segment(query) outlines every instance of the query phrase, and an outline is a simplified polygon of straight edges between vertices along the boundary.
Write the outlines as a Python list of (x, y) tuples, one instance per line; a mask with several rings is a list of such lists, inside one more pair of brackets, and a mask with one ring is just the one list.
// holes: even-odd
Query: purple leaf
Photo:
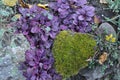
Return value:
[(33, 75), (30, 80), (36, 80), (36, 76), (34, 75)]
[(29, 61), (29, 65), (31, 66), (35, 66), (36, 65), (34, 61)]
[(79, 17), (78, 15), (78, 20), (80, 20), (80, 21), (84, 20), (84, 18), (81, 14)]
[(44, 41), (47, 41), (48, 40), (48, 36), (44, 35), (41, 35), (41, 39)]
[(27, 77), (31, 78), (29, 77), (31, 77), (33, 72), (33, 68), (28, 68), (27, 71)]
[(42, 68), (43, 64), (44, 63), (39, 63), (40, 68)]
[(67, 26), (61, 25), (60, 24), (60, 29), (63, 30), (67, 30), (69, 28)]
[(39, 28), (40, 27), (36, 26), (32, 28), (31, 31), (33, 33), (38, 33), (39, 32)]
[(44, 45), (47, 49), (51, 47), (51, 43), (47, 42), (46, 41)]
[(54, 39), (56, 36), (56, 32), (50, 32), (49, 34), (52, 39)]

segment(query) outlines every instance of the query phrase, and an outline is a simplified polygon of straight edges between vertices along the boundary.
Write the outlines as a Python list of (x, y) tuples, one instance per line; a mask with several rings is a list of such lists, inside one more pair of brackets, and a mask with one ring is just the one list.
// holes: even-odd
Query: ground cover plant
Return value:
[(61, 31), (56, 37), (55, 41), (54, 42), (52, 50), (53, 50), (53, 55), (55, 59), (55, 67), (56, 71), (60, 73), (63, 77), (64, 78), (68, 78), (72, 75), (76, 75), (80, 69), (81, 69), (87, 66), (88, 64), (88, 62), (86, 61), (88, 57), (93, 56), (95, 51), (94, 48), (96, 46), (96, 42), (91, 35), (88, 34), (78, 33), (73, 32), (69, 31)]
[[(54, 58), (53, 60), (52, 50), (52, 46), (54, 39), (59, 32), (59, 31), (64, 30), (69, 30), (77, 32), (85, 32), (85, 30), (87, 31), (86, 32), (90, 31), (92, 29), (87, 30), (86, 29), (89, 28), (90, 28), (90, 24), (89, 21), (92, 22), (92, 18), (94, 14), (94, 7), (90, 6), (92, 10), (93, 11), (91, 11), (86, 7), (90, 7), (86, 5), (86, 1), (85, 0), (83, 4), (83, 2), (79, 1), (79, 3), (75, 1), (71, 1), (75, 4), (71, 4), (74, 6), (80, 5), (78, 7), (78, 9), (83, 7), (83, 13), (76, 14), (78, 13), (74, 11), (71, 11), (75, 9), (73, 8), (69, 8), (68, 11), (68, 12), (66, 11), (68, 14), (64, 14), (61, 16), (54, 14), (56, 13), (51, 13), (48, 11), (37, 6), (38, 5), (33, 5), (30, 9), (28, 8), (19, 8), (19, 10), (22, 16), (20, 18), (16, 23), (17, 31), (15, 32), (22, 32), (28, 40), (31, 46), (31, 50), (27, 51), (26, 54), (26, 61), (28, 69), (27, 70), (25, 74), (28, 80), (31, 79), (43, 79), (56, 80), (57, 77), (53, 77), (58, 74), (54, 71), (53, 73), (52, 67), (53, 69)], [(79, 16), (80, 21), (75, 24), (79, 26), (77, 27), (79, 28), (75, 27), (71, 17), (71, 21), (69, 20), (65, 20), (69, 22), (67, 24), (71, 23), (71, 25), (69, 26), (62, 24), (64, 22), (60, 21), (64, 18), (60, 18), (64, 15), (65, 17), (67, 16), (71, 16), (72, 18), (72, 15), (76, 15), (74, 20), (78, 21), (77, 20), (77, 16)], [(56, 3), (59, 4), (59, 1), (55, 2), (49, 4), (51, 5), (55, 5)], [(34, 56), (41, 56), (41, 59), (35, 57)], [(87, 20), (83, 18), (89, 18), (89, 20), (88, 21), (84, 21)], [(65, 4), (69, 4), (68, 7), (70, 7), (71, 7), (69, 2)], [(75, 13), (71, 15), (69, 12), (69, 11), (70, 9), (71, 13)], [(34, 52), (33, 52), (35, 48), (35, 51), (38, 49), (38, 52)], [(41, 76), (42, 74), (47, 77), (43, 77)], [(60, 12), (61, 15), (64, 12)], [(88, 12), (89, 13), (88, 14), (86, 13), (84, 12)], [(91, 15), (87, 15), (89, 14), (91, 14)], [(84, 14), (85, 16), (85, 17), (83, 16)], [(69, 0), (67, 1), (70, 2)], [(65, 1), (63, 4), (64, 5)], [(57, 78), (60, 79), (62, 78)], [(73, 23), (73, 27), (72, 25)], [(33, 51), (31, 51), (32, 49)], [(33, 59), (32, 58), (33, 55)], [(61, 3), (62, 5), (62, 2)], [(85, 7), (87, 8), (84, 8)], [(38, 71), (35, 71), (36, 70)], [(52, 72), (51, 71), (52, 69)]]
[[(84, 69), (87, 67), (91, 70), (93, 70), (98, 67), (101, 67), (100, 77), (94, 76), (89, 76), (90, 74), (88, 75), (80, 74), (83, 78), (84, 76), (86, 80), (106, 79), (103, 77), (105, 76), (109, 77), (115, 73), (115, 77), (108, 79), (111, 80), (119, 80), (119, 69), (120, 65), (119, 41), (120, 30), (119, 5), (119, 0), (106, 0), (105, 4), (107, 4), (107, 8), (103, 9), (106, 10), (106, 9), (110, 10), (116, 14), (113, 18), (106, 17), (105, 15), (101, 16), (104, 18), (98, 18), (98, 15), (94, 12), (96, 11), (95, 7), (91, 4), (89, 3), (93, 1), (87, 0), (58, 0), (46, 2), (37, 0), (34, 1), (30, 0), (24, 0), (26, 1), (20, 0), (9, 1), (7, 0), (1, 0), (0, 4), (1, 8), (0, 7), (1, 13), (0, 11), (1, 22), (9, 21), (4, 24), (8, 24), (8, 26), (12, 26), (16, 30), (15, 33), (21, 33), (25, 36), (28, 41), (30, 45), (30, 49), (25, 52), (25, 60), (22, 65), (21, 65), (24, 77), (26, 77), (26, 80), (61, 80), (72, 79), (71, 76), (79, 75), (79, 70)], [(111, 25), (116, 27), (111, 28), (112, 30), (116, 29), (115, 33), (112, 32), (107, 29), (110, 29), (109, 25), (103, 25), (101, 24), (106, 22)], [(74, 79), (72, 80), (82, 80), (82, 78), (78, 78), (80, 79), (74, 77)], [(109, 69), (113, 70), (111, 73), (106, 70)], [(40, 4), (42, 3), (47, 3), (45, 4)], [(102, 25), (103, 27), (99, 26)], [(109, 28), (104, 28), (107, 27)]]

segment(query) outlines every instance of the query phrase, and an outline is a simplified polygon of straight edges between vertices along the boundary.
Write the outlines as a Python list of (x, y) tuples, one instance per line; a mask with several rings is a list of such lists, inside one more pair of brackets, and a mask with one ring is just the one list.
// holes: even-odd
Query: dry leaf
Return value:
[(99, 63), (102, 64), (107, 60), (107, 58), (108, 54), (106, 52), (102, 52), (104, 53), (99, 57)]
[[(26, 8), (31, 8), (33, 6), (31, 5), (26, 3), (22, 0), (18, 0), (19, 3), (21, 7)], [(48, 9), (48, 4), (40, 4), (40, 3), (36, 5), (39, 7), (40, 7), (44, 9)]]
[(21, 15), (20, 14), (17, 14), (13, 16), (16, 17), (18, 19), (19, 19)]
[(95, 14), (94, 18), (94, 22), (95, 24), (99, 24), (100, 22), (100, 20)]
[(100, 0), (100, 3), (107, 4), (107, 1), (105, 0)]
[(30, 8), (30, 5), (29, 5), (22, 0), (18, 0), (19, 3), (21, 7), (26, 8)]
[(87, 62), (92, 61), (92, 57), (90, 57), (85, 61), (89, 61)]
[(41, 3), (37, 4), (37, 6), (43, 8), (44, 9), (48, 9), (48, 4), (39, 4)]

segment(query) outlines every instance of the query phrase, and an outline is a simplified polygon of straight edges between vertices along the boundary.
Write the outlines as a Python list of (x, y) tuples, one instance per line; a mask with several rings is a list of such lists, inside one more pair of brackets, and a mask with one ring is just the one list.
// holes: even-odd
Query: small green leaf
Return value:
[(53, 19), (53, 16), (51, 14), (48, 14), (48, 19), (51, 19), (49, 20)]
[(47, 34), (51, 29), (52, 28), (48, 27), (44, 29), (47, 31)]

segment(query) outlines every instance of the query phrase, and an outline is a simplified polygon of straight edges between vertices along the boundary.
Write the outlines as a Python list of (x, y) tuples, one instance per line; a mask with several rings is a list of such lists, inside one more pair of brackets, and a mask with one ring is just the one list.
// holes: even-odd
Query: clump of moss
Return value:
[(74, 32), (74, 33), (70, 31), (61, 31), (56, 37), (55, 41), (54, 42), (53, 47), (52, 49), (55, 60), (55, 65), (54, 63), (57, 72), (61, 74), (64, 77), (62, 78), (67, 78), (78, 73), (79, 69), (80, 69), (88, 65), (87, 61), (85, 61), (89, 58), (87, 57), (93, 56), (94, 52), (94, 47), (96, 46), (96, 42), (92, 37), (92, 36), (88, 34), (78, 33)]

